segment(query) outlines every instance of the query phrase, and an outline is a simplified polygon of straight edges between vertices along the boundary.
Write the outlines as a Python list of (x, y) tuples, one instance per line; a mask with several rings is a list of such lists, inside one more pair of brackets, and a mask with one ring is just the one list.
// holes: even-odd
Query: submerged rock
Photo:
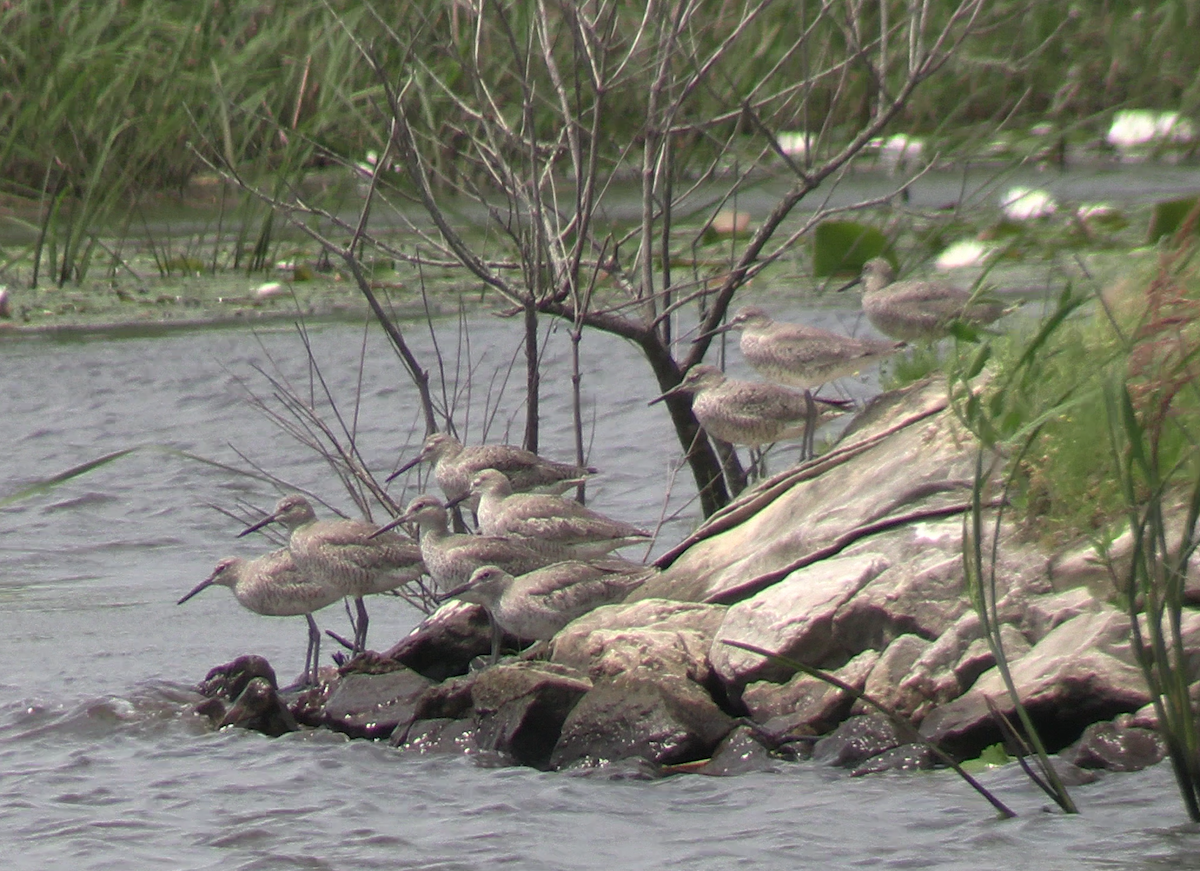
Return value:
[(689, 679), (672, 675), (661, 677), (632, 672), (598, 681), (569, 714), (550, 759), (550, 767), (590, 766), (628, 758), (639, 758), (661, 765), (682, 763), (710, 757), (717, 744), (733, 727), (734, 720), (718, 708), (707, 691)]
[(419, 701), (432, 682), (408, 668), (383, 674), (351, 674), (343, 677), (324, 706), (322, 721), (324, 725), (354, 737), (384, 739), (389, 738), (398, 725), (410, 723), (414, 718)]
[(1061, 758), (1082, 768), (1098, 768), (1113, 771), (1137, 771), (1162, 761), (1166, 754), (1166, 743), (1158, 732), (1143, 728), (1120, 725), (1116, 722), (1094, 723), (1086, 728), (1080, 739), (1060, 753)]

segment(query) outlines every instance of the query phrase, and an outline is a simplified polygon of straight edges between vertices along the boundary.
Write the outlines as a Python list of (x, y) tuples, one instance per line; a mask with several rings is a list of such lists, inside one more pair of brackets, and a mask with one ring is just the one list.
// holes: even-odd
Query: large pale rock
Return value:
[[(997, 663), (987, 638), (979, 637), (972, 642), (954, 667), (953, 671), (959, 687), (964, 691), (970, 688), (981, 675)], [(1015, 662), (1027, 654), (1031, 648), (1023, 635), (1011, 624), (1001, 624), (1000, 629), (1001, 650), (1006, 661)]]
[(734, 720), (719, 709), (705, 690), (687, 678), (671, 675), (649, 677), (633, 672), (598, 681), (569, 714), (550, 760), (552, 768), (599, 765), (631, 758), (641, 758), (659, 765), (682, 763), (710, 757), (717, 745), (734, 726)]
[(789, 678), (791, 670), (762, 656), (724, 644), (724, 640), (736, 640), (796, 660), (813, 667), (838, 667), (858, 651), (845, 650), (834, 637), (833, 628), (835, 615), (859, 591), (888, 567), (889, 563), (879, 554), (868, 552), (856, 556), (831, 558), (799, 570), (753, 597), (730, 607), (718, 631), (709, 655), (715, 671), (733, 697), (738, 697), (747, 683), (760, 680), (782, 681)]
[(847, 557), (862, 552), (885, 554), (887, 568), (877, 574), (836, 613), (833, 630), (839, 645), (845, 650), (884, 649), (893, 639), (906, 634), (915, 634), (928, 639), (938, 638), (970, 607), (964, 594), (961, 549), (961, 519), (908, 525), (876, 536), (844, 552)]
[(699, 683), (707, 683), (711, 672), (708, 656), (714, 636), (727, 610), (724, 606), (689, 603), (657, 599), (602, 607), (582, 616), (563, 629), (554, 639), (552, 661), (575, 668), (595, 680), (638, 670), (641, 674), (678, 675)]
[[(784, 684), (762, 681), (749, 684), (743, 692), (742, 701), (755, 721), (764, 724), (765, 730), (781, 743), (806, 736), (823, 734), (833, 728), (849, 713), (854, 697), (827, 682), (799, 672)], [(879, 654), (873, 650), (864, 652), (830, 674), (859, 691), (863, 691), (868, 676), (879, 660)]]
[[(946, 382), (936, 380), (879, 399), (868, 407), (823, 463), (833, 466), (821, 474), (800, 476), (753, 516), (690, 547), (663, 572), (630, 595), (630, 600), (661, 597), (691, 601), (734, 602), (757, 590), (756, 578), (853, 543), (857, 536), (872, 534), (889, 520), (911, 516), (913, 512), (937, 512), (965, 502), (973, 476), (974, 444), (963, 436), (952, 414), (938, 412), (946, 406)], [(759, 498), (759, 489), (743, 495), (742, 503)], [(885, 440), (881, 433), (896, 430)], [(719, 517), (712, 522), (725, 525)]]
[[(906, 715), (915, 707), (912, 699), (902, 688), (902, 681), (912, 670), (916, 662), (931, 647), (931, 642), (914, 634), (905, 634), (892, 641), (883, 652), (867, 679), (863, 688), (866, 694), (889, 710)], [(852, 713), (866, 713), (875, 709), (860, 700), (852, 707)]]
[[(1054, 629), (1010, 668), (1017, 691), (1051, 752), (1074, 740), (1088, 724), (1141, 708), (1149, 699), (1140, 669), (1133, 663), (1129, 639), (1129, 622), (1127, 616), (1109, 607), (1099, 612), (1081, 614)], [(1014, 714), (998, 670), (994, 668), (985, 673), (965, 695), (932, 711), (921, 724), (921, 733), (955, 755), (970, 757), (1001, 738), (991, 716), (986, 701), (989, 697), (1004, 714)]]

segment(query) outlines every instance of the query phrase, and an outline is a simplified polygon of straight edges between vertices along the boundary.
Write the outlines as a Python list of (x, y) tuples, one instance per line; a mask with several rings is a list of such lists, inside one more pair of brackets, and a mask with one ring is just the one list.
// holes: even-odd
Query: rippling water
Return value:
[[(705, 869), (825, 866), (984, 868), (1200, 867), (1195, 828), (1187, 826), (1167, 768), (1111, 777), (1076, 791), (1082, 818), (1049, 814), (1018, 773), (1004, 768), (984, 778), (1023, 814), (1016, 821), (996, 822), (987, 806), (947, 773), (853, 779), (809, 764), (781, 765), (777, 772), (726, 779), (684, 776), (656, 782), (481, 767), (468, 759), (404, 759), (386, 747), (318, 732), (272, 740), (242, 731), (215, 732), (190, 712), (191, 685), (212, 666), (247, 651), (266, 655), (287, 679), (301, 669), (305, 632), (302, 620), (256, 618), (218, 589), (177, 608), (173, 603), (228, 553), (255, 554), (265, 542), (234, 539), (239, 526), (209, 506), (270, 505), (277, 494), (264, 484), (182, 455), (244, 467), (238, 453), (347, 510), (350, 505), (322, 463), (245, 404), (245, 387), (267, 398), (271, 391), (254, 367), (278, 367), (301, 388), (308, 384), (302, 345), (292, 327), (213, 329), (151, 338), (41, 339), (0, 341), (0, 426), (6, 453), (0, 473), (0, 497), (91, 458), (138, 445), (156, 445), (0, 510), (0, 637), (5, 638), (0, 707), (0, 838), (9, 868), (140, 868), (665, 868)], [(656, 391), (631, 345), (597, 335), (584, 343), (592, 463), (605, 473), (589, 488), (593, 506), (651, 526), (665, 513), (682, 512), (662, 530), (662, 548), (679, 539), (694, 523), (686, 478), (669, 484), (679, 448), (661, 410), (645, 408)], [(359, 446), (369, 467), (386, 473), (420, 441), (414, 398), (385, 342), (348, 323), (312, 327), (313, 350), (348, 420), (362, 357), (363, 404), (357, 424)], [(470, 324), (475, 381), (468, 439), (478, 440), (486, 412), (488, 375), (514, 358), (516, 325), (482, 318)], [(544, 453), (570, 457), (568, 344), (556, 334), (547, 353)], [(381, 648), (412, 626), (419, 615), (397, 600), (372, 601), (372, 645)], [(520, 359), (487, 438), (519, 440)], [(439, 338), (452, 358), (457, 325), (439, 324)], [(345, 621), (333, 607), (320, 615), (323, 626)], [(429, 332), (414, 328), (411, 338), (424, 354)]]

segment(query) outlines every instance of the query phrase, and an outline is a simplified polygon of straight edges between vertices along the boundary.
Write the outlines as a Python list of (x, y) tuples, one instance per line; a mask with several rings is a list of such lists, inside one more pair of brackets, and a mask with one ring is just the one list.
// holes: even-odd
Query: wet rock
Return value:
[[(975, 639), (968, 647), (954, 667), (953, 671), (959, 687), (964, 691), (970, 688), (981, 675), (996, 664), (996, 660), (987, 639), (981, 637)], [(1011, 663), (1020, 659), (1030, 651), (1031, 647), (1022, 634), (1012, 624), (1001, 624), (1000, 629), (1002, 650), (1006, 660)]]
[(1059, 757), (1051, 757), (1050, 763), (1064, 785), (1069, 788), (1089, 784), (1097, 781), (1098, 777), (1095, 771), (1084, 769)]
[(778, 770), (779, 763), (755, 731), (746, 726), (738, 726), (724, 738), (713, 753), (711, 758), (697, 773), (713, 776), (729, 776)]
[(1048, 595), (1027, 597), (1016, 609), (1015, 621), (1027, 636), (1035, 642), (1043, 638), (1056, 627), (1069, 620), (1086, 613), (1097, 613), (1103, 604), (1085, 588), (1078, 588)]
[(473, 705), (472, 694), (475, 676), (469, 675), (450, 679), (441, 683), (429, 686), (417, 701), (413, 720), (452, 718), (456, 719), (469, 718)]
[[(1054, 751), (1074, 740), (1088, 724), (1138, 709), (1149, 700), (1141, 672), (1132, 662), (1129, 639), (1129, 622), (1126, 616), (1110, 608), (1099, 612), (1081, 614), (1054, 629), (1010, 668), (1018, 692), (1049, 750)], [(985, 702), (990, 696), (1001, 711), (1011, 716), (1014, 712), (997, 669), (993, 668), (983, 675), (965, 695), (932, 711), (921, 724), (922, 734), (959, 758), (970, 758), (1002, 738)]]
[(659, 765), (681, 763), (709, 757), (718, 743), (733, 728), (733, 720), (718, 708), (706, 691), (693, 681), (673, 675), (648, 677), (633, 672), (599, 680), (568, 715), (550, 760), (551, 767), (557, 768), (639, 757)]
[(813, 748), (812, 761), (829, 765), (852, 768), (873, 757), (899, 746), (902, 741), (894, 724), (887, 718), (878, 713), (852, 717), (844, 722), (831, 734), (817, 741)]
[(955, 669), (971, 643), (982, 637), (982, 627), (975, 612), (966, 612), (951, 627), (930, 645), (914, 664), (909, 673), (900, 680), (899, 691), (903, 702), (897, 712), (910, 717), (914, 723), (919, 723), (930, 709), (958, 697), (964, 690)]
[(448, 754), (459, 755), (473, 755), (481, 752), (476, 736), (474, 723), (469, 720), (448, 718), (418, 720), (405, 728), (397, 728), (389, 742), (405, 753), (416, 755)]
[(219, 727), (231, 726), (257, 731), (272, 737), (298, 730), (299, 726), (284, 703), (280, 699), (276, 689), (266, 677), (259, 676), (250, 679), (220, 722)]
[(961, 520), (955, 518), (949, 521), (912, 524), (880, 534), (845, 552), (847, 557), (867, 548), (887, 561), (886, 570), (877, 573), (836, 613), (832, 629), (838, 644), (845, 650), (884, 649), (895, 638), (909, 633), (928, 639), (938, 638), (970, 607), (964, 594), (961, 549)]
[(566, 718), (575, 705), (592, 687), (592, 681), (573, 669), (551, 663), (518, 662), (493, 666), (480, 672), (472, 684), (476, 743), (482, 750), (494, 750), (507, 756), (519, 764), (543, 769), (547, 767)]
[[(876, 399), (858, 416), (841, 441), (813, 469), (797, 471), (793, 478), (751, 490), (696, 534), (698, 541), (675, 559), (664, 572), (633, 592), (628, 601), (659, 597), (685, 601), (738, 602), (770, 585), (783, 568), (850, 546), (860, 537), (874, 533), (889, 520), (910, 516), (914, 511), (935, 512), (963, 502), (973, 476), (974, 445), (962, 436), (953, 415), (937, 413), (947, 406), (945, 381), (930, 381)], [(764, 506), (740, 522), (741, 507), (759, 502)]]
[[(795, 675), (784, 685), (758, 681), (746, 687), (742, 699), (752, 718), (757, 722), (764, 724), (765, 730), (781, 743), (830, 731), (849, 714), (854, 698), (840, 689), (815, 677), (801, 673)], [(865, 651), (841, 668), (832, 672), (833, 676), (860, 691), (865, 687), (867, 678), (880, 657), (876, 651)]]
[(407, 669), (380, 675), (352, 674), (344, 677), (325, 705), (322, 720), (328, 727), (355, 737), (378, 739), (388, 738), (400, 723), (406, 724), (413, 719), (419, 701), (430, 684), (429, 680), (413, 671)]
[(472, 660), (476, 657), (490, 653), (491, 645), (490, 628), (486, 613), (481, 606), (454, 601), (444, 605), (423, 621), (407, 636), (383, 654), (384, 658), (395, 660), (431, 680), (438, 681), (466, 673)]
[(256, 678), (264, 678), (272, 688), (277, 689), (278, 685), (274, 670), (265, 658), (257, 655), (243, 655), (228, 663), (215, 667), (208, 672), (204, 680), (196, 689), (199, 693), (209, 698), (223, 698), (231, 702), (241, 695), (249, 682)]
[(711, 677), (709, 650), (727, 609), (720, 606), (653, 599), (601, 607), (575, 620), (561, 631), (553, 641), (552, 661), (572, 667), (596, 680), (636, 671), (641, 674), (676, 675), (704, 685)]
[(888, 567), (889, 563), (880, 554), (868, 553), (853, 557), (829, 559), (794, 572), (778, 583), (747, 600), (731, 606), (717, 633), (709, 655), (714, 669), (733, 698), (739, 698), (747, 683), (763, 680), (779, 682), (790, 677), (792, 670), (760, 655), (726, 645), (724, 640), (737, 640), (817, 668), (837, 667), (849, 659), (848, 653), (835, 642), (832, 629), (835, 615), (868, 582)]
[(1059, 754), (1063, 759), (1085, 769), (1102, 769), (1114, 771), (1137, 771), (1162, 761), (1166, 754), (1166, 743), (1157, 731), (1129, 726), (1123, 728), (1115, 722), (1094, 723), (1086, 728), (1080, 739)]
[(852, 770), (851, 776), (860, 776), (891, 771), (903, 771), (930, 770), (937, 766), (939, 759), (928, 745), (917, 743), (907, 743), (883, 752), (867, 759)]
[[(916, 700), (902, 688), (902, 679), (909, 674), (918, 660), (931, 646), (931, 642), (913, 634), (905, 634), (893, 640), (879, 657), (862, 688), (865, 693), (887, 709), (897, 713), (908, 714), (916, 705)], [(872, 707), (859, 700), (851, 707), (851, 713), (868, 713)]]

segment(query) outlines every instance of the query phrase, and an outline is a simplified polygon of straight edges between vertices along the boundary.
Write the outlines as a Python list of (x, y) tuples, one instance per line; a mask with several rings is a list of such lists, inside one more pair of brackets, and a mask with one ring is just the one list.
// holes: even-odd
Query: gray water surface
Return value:
[[(1074, 792), (1084, 814), (1074, 819), (1042, 810), (1046, 802), (1011, 766), (983, 778), (1022, 814), (1007, 823), (949, 773), (855, 778), (810, 764), (781, 764), (777, 772), (724, 779), (687, 775), (655, 782), (482, 767), (469, 759), (402, 757), (387, 747), (317, 731), (273, 740), (235, 729), (216, 733), (190, 712), (191, 686), (212, 666), (249, 651), (267, 656), (287, 681), (302, 668), (305, 628), (299, 619), (267, 619), (243, 611), (225, 590), (213, 589), (179, 608), (173, 603), (227, 554), (255, 555), (269, 546), (262, 538), (237, 540), (239, 525), (209, 506), (271, 505), (278, 493), (262, 483), (183, 456), (181, 452), (244, 468), (238, 453), (349, 512), (351, 504), (323, 463), (245, 403), (245, 389), (269, 398), (271, 390), (254, 366), (278, 369), (307, 390), (307, 364), (296, 331), (286, 326), (261, 330), (217, 329), (146, 338), (0, 340), (1, 496), (90, 459), (137, 445), (153, 446), (0, 510), (0, 635), (5, 655), (0, 678), (0, 839), (7, 868), (285, 868), (559, 869), (884, 867), (895, 868), (1200, 868), (1200, 853), (1166, 766), (1131, 775), (1112, 775)], [(657, 391), (634, 347), (598, 334), (583, 345), (591, 463), (603, 470), (589, 488), (592, 506), (647, 526), (679, 511), (661, 530), (659, 551), (678, 541), (697, 521), (686, 475), (671, 483), (681, 450), (660, 407), (645, 407)], [(384, 340), (344, 322), (310, 327), (313, 351), (348, 421), (363, 360), (357, 440), (368, 466), (384, 475), (414, 451), (421, 435), (413, 395)], [(467, 440), (482, 439), (490, 374), (514, 358), (517, 325), (481, 317), (470, 322), (474, 380)], [(568, 343), (556, 333), (547, 352), (542, 452), (571, 457)], [(399, 600), (371, 601), (371, 646), (384, 649), (420, 617)], [(487, 434), (488, 441), (520, 440), (520, 359)], [(457, 324), (437, 328), (445, 352), (453, 360)], [(318, 614), (322, 626), (346, 630), (337, 606)], [(815, 322), (848, 328), (847, 314), (821, 313)], [(409, 331), (420, 354), (429, 353), (428, 330)], [(795, 446), (784, 446), (776, 466), (794, 459)]]

